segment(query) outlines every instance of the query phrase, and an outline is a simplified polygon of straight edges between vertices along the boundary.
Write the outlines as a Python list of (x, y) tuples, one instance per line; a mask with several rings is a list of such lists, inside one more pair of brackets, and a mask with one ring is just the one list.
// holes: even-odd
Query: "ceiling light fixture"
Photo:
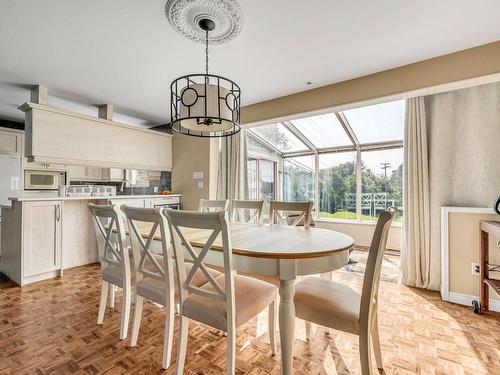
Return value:
[[(206, 7), (206, 2), (202, 1), (168, 0), (166, 8), (166, 12), (170, 22), (175, 29), (191, 39), (205, 44), (205, 73), (185, 75), (174, 80), (171, 85), (171, 127), (175, 132), (192, 136), (203, 137), (225, 137), (233, 135), (240, 131), (240, 115), (241, 93), (240, 87), (233, 81), (221, 76), (209, 74), (209, 44), (213, 44), (208, 33), (215, 32), (215, 43), (221, 43), (235, 37), (241, 28), (241, 10), (236, 2), (232, 0), (223, 0), (215, 1), (211, 4), (210, 9), (197, 9), (193, 6), (198, 2), (200, 7)], [(218, 4), (223, 7), (226, 13), (218, 11), (213, 7)], [(227, 28), (229, 18), (233, 27)], [(204, 41), (201, 37), (200, 31), (204, 34)], [(218, 20), (222, 24), (217, 28)], [(227, 7), (229, 3), (233, 8)], [(228, 13), (228, 9), (234, 11)], [(235, 13), (239, 17), (234, 17)], [(214, 12), (213, 16), (210, 12)]]

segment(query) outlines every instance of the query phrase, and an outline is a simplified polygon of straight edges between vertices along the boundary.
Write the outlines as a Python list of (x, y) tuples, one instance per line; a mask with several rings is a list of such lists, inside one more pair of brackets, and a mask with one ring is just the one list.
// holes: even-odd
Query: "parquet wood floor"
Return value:
[[(137, 348), (128, 348), (128, 340), (118, 340), (120, 299), (118, 295), (115, 311), (108, 308), (103, 326), (96, 326), (96, 320), (100, 286), (98, 265), (91, 265), (66, 271), (64, 278), (37, 283), (21, 289), (10, 282), (0, 282), (0, 374), (173, 374), (173, 367), (165, 371), (160, 368), (163, 341), (164, 315), (161, 309), (150, 303), (145, 305), (142, 325)], [(380, 326), (382, 351), (387, 374), (500, 374), (500, 315), (476, 316), (469, 308), (440, 301), (439, 293), (408, 288), (391, 282), (381, 282)], [(298, 319), (294, 366), (297, 374), (359, 374), (358, 349), (357, 336), (332, 331), (327, 336), (322, 327), (314, 327), (314, 334), (310, 343), (304, 342), (304, 323)], [(254, 375), (279, 374), (279, 356), (271, 357), (267, 332), (267, 317), (263, 314), (240, 328), (237, 345), (237, 374), (250, 374)], [(223, 374), (225, 367), (225, 338), (216, 331), (194, 322), (190, 327), (186, 374)], [(358, 273), (342, 271), (335, 272), (336, 279), (360, 288), (362, 279)]]

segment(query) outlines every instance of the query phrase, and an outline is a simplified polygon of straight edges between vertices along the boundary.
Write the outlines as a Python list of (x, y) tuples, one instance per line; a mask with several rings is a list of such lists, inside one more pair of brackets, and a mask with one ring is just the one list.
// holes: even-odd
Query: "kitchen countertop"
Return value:
[(7, 198), (11, 201), (21, 202), (24, 201), (57, 201), (92, 200), (97, 200), (120, 199), (142, 199), (161, 198), (178, 197), (182, 196), (179, 194), (161, 195), (155, 194), (157, 195), (120, 195), (100, 197), (99, 196), (81, 197), (60, 197), (56, 195), (52, 196), (48, 195), (29, 195), (17, 197), (13, 197)]

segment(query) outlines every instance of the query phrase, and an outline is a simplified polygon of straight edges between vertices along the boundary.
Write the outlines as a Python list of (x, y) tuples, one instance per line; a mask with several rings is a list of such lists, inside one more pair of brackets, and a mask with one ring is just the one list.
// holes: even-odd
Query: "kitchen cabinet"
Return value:
[(2, 128), (0, 131), (0, 154), (21, 155), (22, 153), (22, 136), (23, 132), (18, 130), (12, 129)]
[(61, 269), (61, 251), (62, 241), (61, 220), (62, 210), (60, 201), (44, 201), (40, 202), (30, 202), (25, 205), (23, 220), (23, 277), (25, 278)]
[(32, 170), (42, 170), (63, 171), (67, 171), (69, 167), (66, 165), (54, 163), (29, 162), (27, 158), (23, 157), (22, 163), (23, 165), (23, 169)]
[(18, 108), (25, 112), (26, 131), (25, 152), (27, 157), (32, 161), (113, 168), (145, 170), (170, 171), (172, 167), (172, 135), (140, 127), (68, 111), (61, 109), (33, 103), (26, 103)]
[(69, 169), (69, 176), (71, 181), (84, 181), (86, 178), (86, 168), (83, 166), (70, 166)]
[(146, 206), (147, 200), (148, 199), (112, 199), (108, 201), (112, 204), (113, 204), (119, 207), (123, 206), (121, 205), (126, 205), (131, 207), (146, 208), (150, 208)]
[(103, 168), (101, 174), (102, 172), (102, 176), (101, 176), (103, 181), (118, 182), (122, 182), (124, 179), (124, 171), (123, 169), (111, 168)]
[(70, 176), (70, 180), (75, 181), (103, 182), (119, 182), (123, 181), (124, 169), (106, 168), (93, 167), (85, 166), (70, 166), (69, 169)]

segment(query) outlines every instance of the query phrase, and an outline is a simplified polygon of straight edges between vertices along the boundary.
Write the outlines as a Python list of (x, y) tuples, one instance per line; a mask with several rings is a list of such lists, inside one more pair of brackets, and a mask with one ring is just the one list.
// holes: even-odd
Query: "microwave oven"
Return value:
[(60, 185), (66, 185), (66, 172), (58, 171), (52, 171), (28, 170), (24, 170), (24, 190), (53, 190), (57, 191)]

